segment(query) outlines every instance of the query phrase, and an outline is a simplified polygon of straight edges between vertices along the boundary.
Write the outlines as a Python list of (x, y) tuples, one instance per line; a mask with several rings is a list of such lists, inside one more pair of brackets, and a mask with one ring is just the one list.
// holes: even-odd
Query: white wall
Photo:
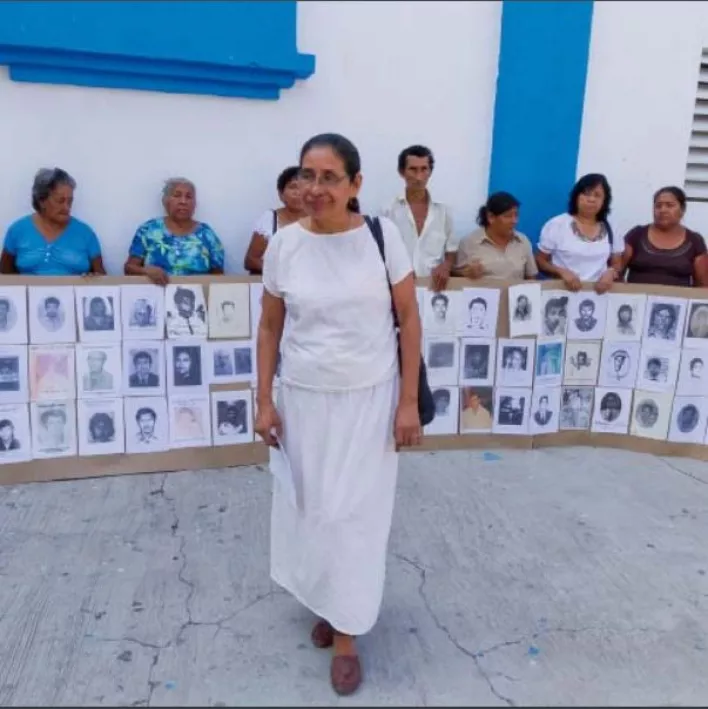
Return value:
[[(653, 193), (662, 186), (673, 184), (683, 187), (702, 48), (708, 47), (708, 3), (673, 0), (639, 3), (615, 0), (615, 2), (595, 2), (584, 113), (577, 175), (600, 171), (606, 174), (613, 189), (613, 223), (617, 232), (623, 234), (634, 225), (651, 221)], [(708, 205), (690, 203), (685, 224), (708, 236)]]
[(390, 200), (400, 188), (395, 159), (402, 148), (415, 141), (429, 145), (436, 154), (437, 166), (430, 189), (453, 207), (460, 235), (471, 229), (477, 208), (486, 197), (500, 29), (501, 2), (303, 2), (298, 5), (298, 51), (316, 54), (316, 73), (274, 102), (13, 83), (0, 67), (0, 230), (30, 209), (30, 189), (34, 172), (41, 166), (61, 166), (77, 179), (74, 214), (92, 225), (100, 236), (108, 272), (121, 272), (131, 238), (138, 223), (161, 212), (159, 195), (164, 178), (184, 174), (198, 185), (199, 217), (212, 225), (225, 243), (228, 271), (242, 273), (242, 260), (253, 222), (263, 210), (276, 205), (275, 180), (282, 167), (296, 162), (300, 145), (311, 135), (325, 131), (341, 132), (354, 141), (362, 153), (364, 182), (362, 202), (365, 209), (373, 209)]

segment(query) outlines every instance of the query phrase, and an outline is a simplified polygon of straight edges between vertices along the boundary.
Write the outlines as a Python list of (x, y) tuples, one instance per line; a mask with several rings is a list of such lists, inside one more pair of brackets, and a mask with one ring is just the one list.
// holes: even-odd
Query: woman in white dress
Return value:
[(589, 174), (580, 178), (571, 191), (567, 212), (551, 219), (542, 227), (536, 259), (540, 272), (562, 279), (567, 288), (572, 291), (579, 291), (583, 282), (593, 282), (596, 293), (607, 292), (621, 275), (624, 239), (616, 239), (608, 220), (612, 198), (610, 186), (605, 176), (600, 174)]
[[(362, 181), (359, 154), (349, 140), (333, 133), (312, 137), (301, 149), (299, 179), (306, 217), (278, 231), (270, 242), (264, 259), (262, 312), (257, 339), (258, 381), (256, 430), (271, 447), (271, 468), (275, 478), (271, 526), (271, 576), (319, 617), (310, 636), (317, 647), (333, 647), (330, 682), (338, 694), (351, 694), (361, 682), (361, 670), (354, 638), (371, 630), (380, 610), (397, 474), (398, 447), (420, 444), (422, 432), (417, 406), (421, 332), (412, 265), (401, 235), (391, 221), (382, 218), (385, 263), (359, 210), (356, 198)], [(277, 403), (273, 403), (273, 380), (282, 336), (282, 368)], [(400, 325), (400, 370), (388, 280)]]

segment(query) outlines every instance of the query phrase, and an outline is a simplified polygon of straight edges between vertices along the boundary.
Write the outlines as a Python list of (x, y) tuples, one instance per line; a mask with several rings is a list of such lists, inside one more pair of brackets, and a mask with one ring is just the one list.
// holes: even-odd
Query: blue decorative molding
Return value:
[(593, 0), (503, 0), (501, 42), (495, 106), (489, 188), (490, 192), (504, 190), (512, 193), (522, 202), (519, 227), (535, 244), (545, 220), (565, 211), (569, 193), (575, 181), (583, 111), (593, 10)]
[(206, 0), (173, 2), (120, 0), (81, 2), (55, 0), (51, 2), (0, 2), (0, 64), (8, 65), (11, 79), (18, 81), (252, 98), (278, 99), (281, 89), (291, 87), (297, 79), (306, 79), (314, 73), (315, 56), (298, 53), (296, 43), (297, 3), (293, 0), (281, 0), (277, 2), (217, 1)]

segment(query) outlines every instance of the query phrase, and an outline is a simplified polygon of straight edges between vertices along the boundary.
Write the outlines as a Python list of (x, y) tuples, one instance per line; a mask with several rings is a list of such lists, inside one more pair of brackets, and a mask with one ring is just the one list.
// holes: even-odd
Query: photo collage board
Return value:
[(425, 429), (426, 435), (490, 434), (528, 436), (542, 444), (545, 436), (567, 432), (608, 434), (676, 444), (708, 445), (708, 295), (697, 289), (647, 288), (651, 293), (639, 292), (638, 286), (620, 285), (602, 296), (589, 289), (570, 293), (556, 282), (526, 282), (509, 286), (482, 285), (471, 287), (466, 280), (463, 287), (437, 293), (419, 286), (417, 292), (423, 330), (423, 353), (436, 406), (436, 417)]
[(126, 282), (108, 285), (85, 278), (80, 285), (43, 285), (39, 278), (30, 286), (0, 283), (0, 465), (60, 459), (164, 453), (174, 450), (242, 446), (258, 442), (254, 432), (253, 390), (256, 376), (255, 334), (260, 314), (262, 284), (250, 282), (209, 283), (207, 289), (201, 282), (175, 283), (162, 287), (126, 277)]

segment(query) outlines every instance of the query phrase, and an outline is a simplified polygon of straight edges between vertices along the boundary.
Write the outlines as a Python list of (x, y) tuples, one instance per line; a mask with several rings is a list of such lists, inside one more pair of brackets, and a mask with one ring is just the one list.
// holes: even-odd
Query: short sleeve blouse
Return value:
[(260, 216), (255, 225), (253, 231), (261, 235), (266, 241), (270, 240), (277, 229), (277, 210), (267, 210)]

